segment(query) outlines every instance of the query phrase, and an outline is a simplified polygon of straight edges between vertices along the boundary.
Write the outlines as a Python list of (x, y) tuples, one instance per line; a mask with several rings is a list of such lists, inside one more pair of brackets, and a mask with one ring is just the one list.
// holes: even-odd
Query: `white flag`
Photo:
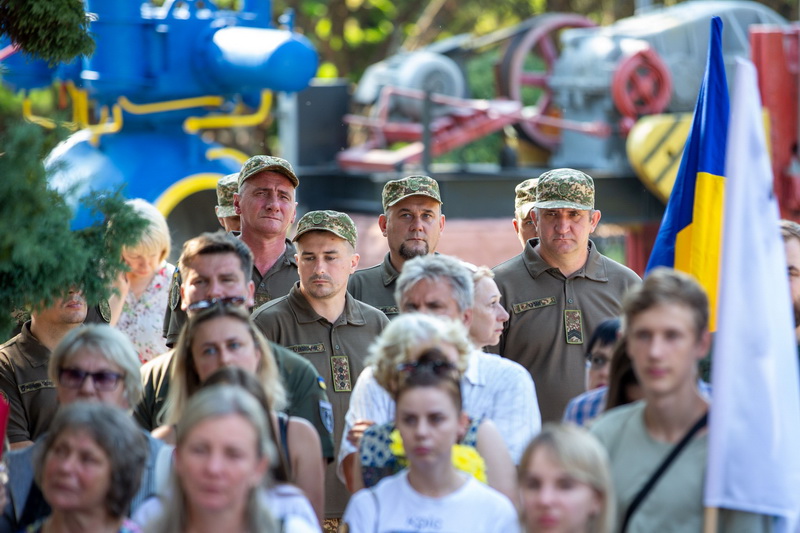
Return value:
[(754, 65), (739, 58), (736, 70), (726, 156), (726, 183), (718, 324), (712, 359), (712, 398), (709, 427), (709, 443), (705, 497), (706, 506), (746, 511), (783, 517), (779, 529), (794, 531), (800, 506), (800, 378), (784, 247), (778, 227), (779, 213), (773, 190), (771, 164), (765, 141), (762, 113)]

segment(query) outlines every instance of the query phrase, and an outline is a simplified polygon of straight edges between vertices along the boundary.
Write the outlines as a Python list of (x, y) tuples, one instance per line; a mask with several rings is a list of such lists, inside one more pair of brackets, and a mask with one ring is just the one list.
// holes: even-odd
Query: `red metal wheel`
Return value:
[(618, 110), (624, 117), (637, 118), (643, 115), (661, 113), (670, 102), (672, 89), (671, 75), (667, 66), (655, 51), (650, 48), (646, 48), (621, 60), (612, 76), (612, 98)]
[[(560, 111), (554, 105), (552, 92), (548, 82), (553, 70), (554, 65), (560, 54), (559, 34), (564, 29), (597, 26), (594, 22), (582, 15), (553, 13), (537, 16), (522, 24), (530, 26), (528, 30), (515, 36), (508, 45), (501, 62), (498, 80), (498, 91), (500, 95), (521, 102), (524, 107), (535, 108), (537, 114), (560, 116)], [(560, 144), (560, 130), (554, 127), (542, 126), (531, 123), (520, 123), (514, 127), (523, 138), (540, 147), (551, 150)]]

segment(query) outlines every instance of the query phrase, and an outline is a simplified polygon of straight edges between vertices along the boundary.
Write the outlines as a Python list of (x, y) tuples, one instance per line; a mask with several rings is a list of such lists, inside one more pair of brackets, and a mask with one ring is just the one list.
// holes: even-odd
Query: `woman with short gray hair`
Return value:
[(60, 409), (35, 454), (35, 478), (52, 510), (50, 516), (29, 527), (26, 532), (100, 531), (125, 533), (139, 531), (133, 523), (125, 519), (132, 499), (138, 488), (147, 455), (146, 437), (128, 414), (114, 406), (91, 402), (79, 402)]

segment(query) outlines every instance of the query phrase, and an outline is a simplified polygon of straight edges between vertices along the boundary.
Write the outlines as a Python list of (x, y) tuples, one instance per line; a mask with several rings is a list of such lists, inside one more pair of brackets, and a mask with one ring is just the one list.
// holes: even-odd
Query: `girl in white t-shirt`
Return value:
[(465, 531), (498, 532), (517, 532), (518, 526), (515, 509), (508, 498), (453, 465), (453, 448), (467, 429), (468, 417), (461, 409), (461, 397), (457, 370), (435, 347), (424, 353), (415, 363), (402, 363), (398, 369), (401, 375), (396, 398), (396, 426), (402, 438), (403, 452), (409, 467), (398, 474), (384, 479), (375, 487), (359, 491), (351, 498), (343, 518), (344, 523), (340, 531), (378, 533), (401, 532), (461, 533)]

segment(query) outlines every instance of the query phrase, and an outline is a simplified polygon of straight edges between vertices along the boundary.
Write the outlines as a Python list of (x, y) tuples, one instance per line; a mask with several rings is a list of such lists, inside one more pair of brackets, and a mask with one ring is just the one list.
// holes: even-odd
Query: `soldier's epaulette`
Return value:
[(547, 297), (543, 298), (514, 304), (512, 308), (515, 315), (532, 309), (536, 309), (553, 305), (557, 302), (555, 297)]

